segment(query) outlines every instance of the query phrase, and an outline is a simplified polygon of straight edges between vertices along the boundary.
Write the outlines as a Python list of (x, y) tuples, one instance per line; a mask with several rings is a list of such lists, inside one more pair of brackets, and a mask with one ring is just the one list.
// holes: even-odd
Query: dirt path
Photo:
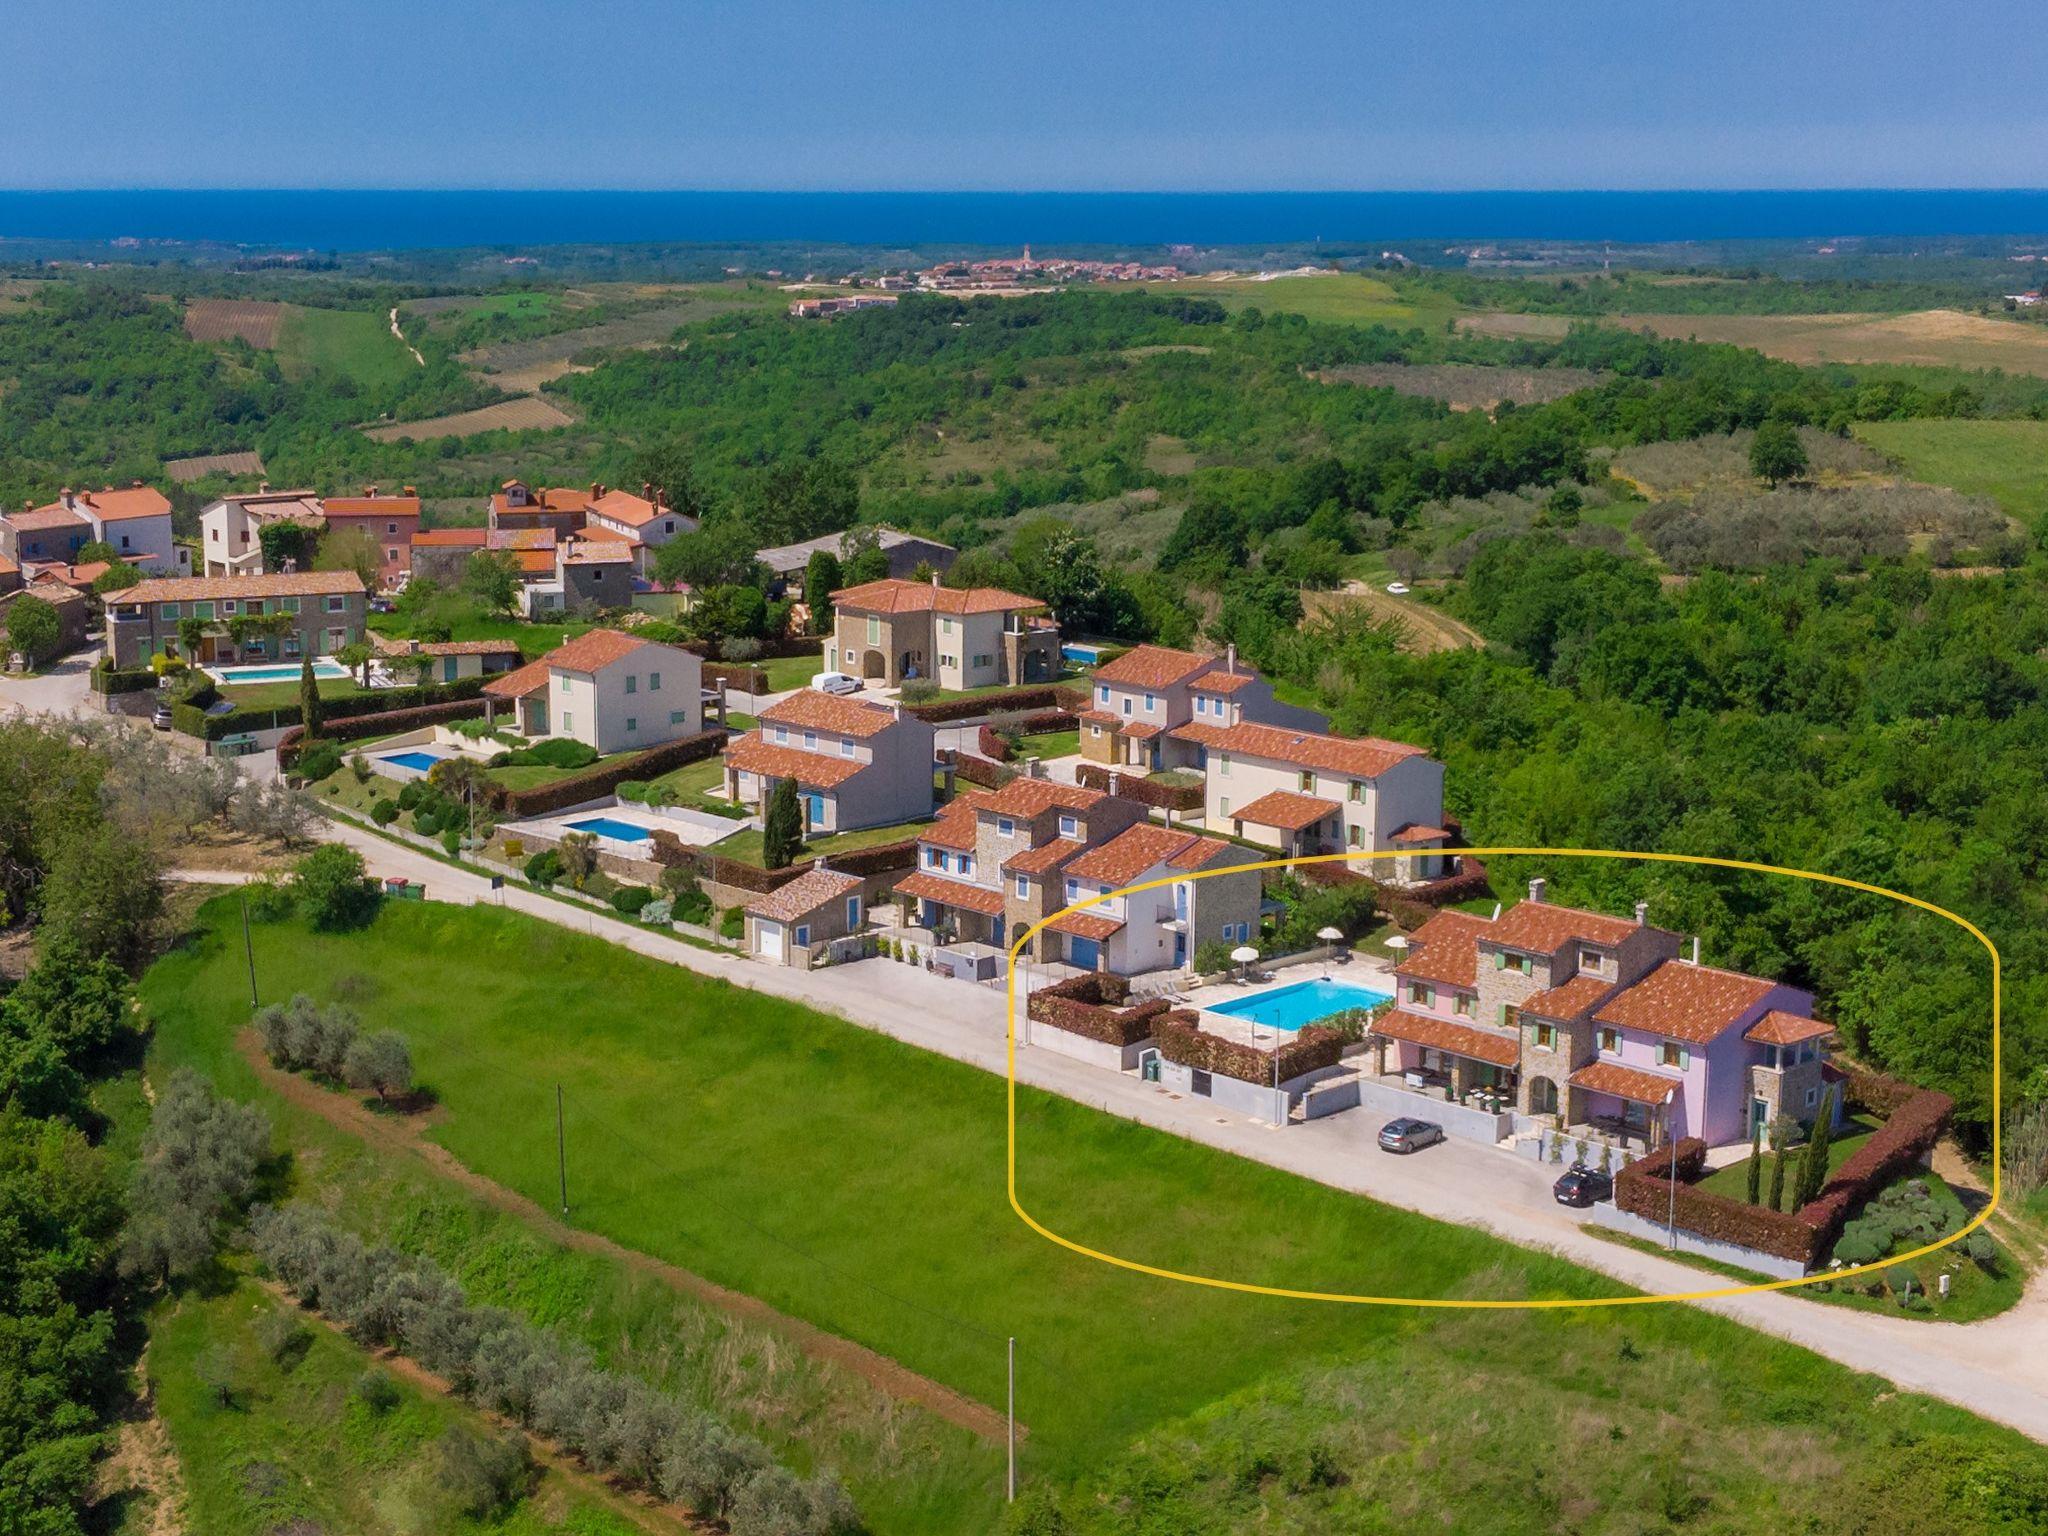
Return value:
[[(720, 1525), (697, 1517), (681, 1507), (660, 1501), (651, 1495), (626, 1490), (586, 1468), (579, 1459), (556, 1444), (508, 1418), (460, 1397), (450, 1383), (404, 1355), (384, 1347), (365, 1352), (382, 1367), (420, 1391), (457, 1403), (507, 1434), (516, 1435), (527, 1444), (537, 1462), (602, 1499), (610, 1509), (652, 1536), (672, 1536), (677, 1531), (714, 1532), (725, 1529)], [(252, 1277), (252, 1282), (291, 1309), (294, 1315), (320, 1326), (355, 1347), (363, 1347), (327, 1316), (302, 1306), (283, 1286), (272, 1280)]]
[(121, 1529), (139, 1536), (185, 1536), (183, 1471), (148, 1386), (146, 1346), (134, 1369), (135, 1393), (116, 1426), (113, 1450), (96, 1468), (94, 1506), (117, 1498), (132, 1501), (135, 1507), (122, 1512)]
[(1312, 614), (1343, 606), (1364, 608), (1376, 619), (1392, 619), (1404, 629), (1403, 649), (1424, 654), (1445, 650), (1484, 647), (1483, 638), (1477, 631), (1434, 606), (1389, 594), (1367, 583), (1353, 581), (1337, 592), (1304, 593), (1305, 604)]
[(414, 358), (417, 364), (422, 368), (426, 366), (424, 358), (418, 349), (406, 340), (400, 327), (398, 306), (393, 306), (389, 312), (389, 321), (391, 332)]
[(294, 1105), (367, 1142), (413, 1153), (440, 1175), (499, 1210), (516, 1217), (553, 1242), (614, 1261), (731, 1316), (773, 1330), (814, 1359), (847, 1370), (890, 1398), (914, 1404), (989, 1441), (1002, 1442), (1006, 1432), (1005, 1416), (872, 1350), (781, 1312), (760, 1299), (733, 1290), (590, 1231), (568, 1225), (531, 1200), (472, 1171), (445, 1148), (424, 1137), (420, 1121), (376, 1114), (349, 1095), (328, 1091), (312, 1081), (271, 1066), (252, 1030), (241, 1031), (237, 1046), (265, 1085)]

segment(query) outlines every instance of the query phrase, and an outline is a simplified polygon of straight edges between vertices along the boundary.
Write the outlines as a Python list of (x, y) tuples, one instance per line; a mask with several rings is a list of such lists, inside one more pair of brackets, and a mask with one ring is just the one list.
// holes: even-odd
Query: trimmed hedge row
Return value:
[[(1946, 1126), (1955, 1105), (1951, 1095), (1922, 1088), (1898, 1104), (1882, 1126), (1830, 1176), (1819, 1195), (1799, 1212), (1799, 1217), (1814, 1228), (1824, 1247), (1831, 1246), (1851, 1211), (1895, 1179), (1920, 1163), (1932, 1150)], [(1878, 1081), (1898, 1087), (1896, 1080), (1885, 1078)]]
[(1075, 712), (1087, 706), (1086, 696), (1075, 690), (1056, 685), (1041, 685), (1009, 689), (998, 692), (904, 707), (905, 714), (929, 723), (942, 723), (985, 715), (1029, 711), (1058, 711)]
[(618, 784), (633, 779), (653, 779), (675, 769), (720, 753), (729, 734), (725, 729), (716, 727), (629, 756), (619, 757), (550, 783), (505, 793), (499, 805), (509, 815), (520, 818), (544, 814), (613, 792)]
[[(486, 678), (477, 676), (442, 684), (394, 687), (322, 699), (322, 728), (347, 718), (392, 713), (453, 700), (478, 700)], [(174, 724), (183, 732), (213, 742), (229, 735), (301, 724), (301, 711), (297, 701), (272, 708), (251, 709), (239, 708), (227, 714), (209, 715), (193, 707), (188, 715), (182, 706), (173, 706)]]
[(1011, 745), (989, 725), (983, 724), (977, 730), (977, 748), (981, 756), (999, 763), (1007, 763), (1014, 755)]
[(1837, 1062), (1833, 1064), (1841, 1074), (1844, 1103), (1852, 1108), (1866, 1111), (1881, 1119), (1889, 1120), (1899, 1109), (1924, 1091), (1916, 1085), (1864, 1068)]
[(705, 662), (701, 670), (703, 686), (725, 688), (756, 695), (768, 692), (767, 673), (760, 667), (743, 663), (723, 663)]
[[(1253, 1084), (1270, 1084), (1275, 1076), (1273, 1053), (1200, 1030), (1198, 1014), (1184, 1010), (1170, 1010), (1153, 1019), (1153, 1035), (1164, 1058), (1176, 1063)], [(1278, 1077), (1283, 1082), (1306, 1073), (1338, 1064), (1346, 1041), (1342, 1033), (1326, 1027), (1310, 1024), (1278, 1048)]]
[(107, 696), (156, 689), (159, 682), (158, 675), (150, 668), (116, 669), (103, 662), (92, 669), (89, 675), (89, 685), (94, 692)]
[[(478, 717), (483, 713), (483, 701), (479, 699), (458, 699), (376, 714), (360, 715), (341, 720), (323, 721), (322, 739), (339, 741), (354, 740), (409, 731), (425, 726)], [(304, 727), (292, 726), (281, 739), (278, 748), (281, 767), (290, 768), (304, 747)]]
[(1129, 981), (1123, 977), (1100, 972), (1080, 974), (1030, 994), (1026, 1012), (1030, 1019), (1082, 1037), (1122, 1048), (1150, 1039), (1154, 1032), (1153, 1021), (1170, 1010), (1166, 1000), (1154, 998), (1129, 1008), (1122, 1007), (1129, 994)]
[(939, 762), (952, 768), (956, 777), (980, 788), (999, 789), (1018, 776), (1016, 770), (969, 754), (954, 753), (949, 749), (942, 749)]
[(1204, 805), (1205, 789), (1203, 784), (1170, 785), (1160, 784), (1130, 771), (1084, 762), (1077, 767), (1076, 779), (1081, 787), (1113, 794), (1153, 808), (1184, 814), (1200, 811)]
[[(816, 858), (799, 860), (780, 870), (766, 870), (754, 865), (718, 856), (715, 852), (694, 851), (696, 865), (702, 878), (757, 894), (767, 894), (814, 867)], [(829, 855), (831, 869), (863, 879), (915, 867), (917, 844), (916, 838)]]
[(1659, 1224), (1669, 1221), (1675, 1208), (1678, 1226), (1695, 1235), (1792, 1260), (1812, 1269), (1823, 1246), (1820, 1232), (1797, 1212), (1779, 1212), (1697, 1188), (1691, 1182), (1703, 1172), (1707, 1147), (1701, 1139), (1688, 1137), (1677, 1142), (1678, 1180), (1674, 1202), (1671, 1175), (1673, 1148), (1658, 1149), (1626, 1164), (1615, 1178), (1615, 1207)]

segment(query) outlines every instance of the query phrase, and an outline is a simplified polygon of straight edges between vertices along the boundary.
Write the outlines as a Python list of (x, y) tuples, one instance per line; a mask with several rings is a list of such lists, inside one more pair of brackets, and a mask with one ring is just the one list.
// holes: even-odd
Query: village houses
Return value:
[(821, 835), (930, 817), (935, 797), (934, 727), (893, 706), (804, 689), (761, 711), (758, 727), (729, 741), (724, 750), (726, 796), (763, 814), (778, 782), (792, 779), (797, 785), (806, 835)]
[(946, 589), (935, 577), (929, 583), (887, 578), (832, 593), (834, 630), (824, 643), (823, 668), (892, 687), (912, 678), (925, 678), (951, 690), (1049, 683), (1060, 674), (1059, 632), (1040, 600), (992, 588)]
[(564, 738), (580, 741), (601, 755), (642, 750), (702, 731), (702, 662), (693, 652), (600, 627), (568, 641), (534, 662), (492, 678), (482, 689), (494, 716), (499, 705), (511, 705), (516, 733), (529, 738)]

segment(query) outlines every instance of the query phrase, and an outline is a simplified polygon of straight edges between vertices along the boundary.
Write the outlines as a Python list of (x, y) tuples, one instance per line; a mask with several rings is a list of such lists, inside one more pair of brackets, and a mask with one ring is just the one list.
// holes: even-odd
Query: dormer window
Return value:
[(1598, 952), (1582, 948), (1579, 952), (1579, 968), (1582, 972), (1599, 973), (1604, 969), (1604, 957)]
[(1013, 818), (1007, 817), (1000, 817), (997, 821), (997, 834), (1006, 839), (1015, 837), (1015, 823)]
[(1072, 815), (1062, 814), (1058, 820), (1058, 827), (1059, 835), (1064, 838), (1075, 838), (1079, 836), (1079, 825), (1078, 818)]
[(854, 744), (852, 738), (840, 738), (838, 742), (838, 749), (840, 757), (851, 759), (855, 754)]
[(778, 723), (774, 728), (774, 735), (776, 743), (787, 744), (789, 738), (787, 727)]
[(927, 848), (926, 853), (927, 868), (940, 869), (944, 868), (944, 856), (942, 852), (934, 848)]

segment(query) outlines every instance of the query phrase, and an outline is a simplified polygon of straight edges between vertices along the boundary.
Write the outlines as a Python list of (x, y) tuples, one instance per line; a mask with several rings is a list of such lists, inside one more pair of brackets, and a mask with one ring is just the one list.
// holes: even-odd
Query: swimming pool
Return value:
[(1092, 667), (1099, 661), (1103, 648), (1095, 645), (1082, 643), (1062, 644), (1061, 653), (1064, 660), (1080, 665)]
[(1350, 982), (1318, 979), (1291, 985), (1222, 1004), (1206, 1005), (1206, 1011), (1237, 1017), (1270, 1029), (1293, 1031), (1337, 1013), (1376, 1006), (1389, 1001), (1394, 994)]
[[(301, 679), (302, 668), (299, 662), (280, 664), (221, 667), (208, 669), (218, 682), (227, 686), (235, 686), (294, 681)], [(348, 669), (330, 660), (320, 659), (313, 663), (313, 673), (317, 680), (346, 680), (352, 675)]]
[(423, 773), (428, 772), (439, 762), (444, 760), (450, 754), (439, 754), (421, 750), (411, 750), (395, 753), (381, 754), (379, 760)]
[(605, 816), (595, 816), (568, 823), (569, 829), (626, 842), (649, 841), (652, 835), (651, 829)]

